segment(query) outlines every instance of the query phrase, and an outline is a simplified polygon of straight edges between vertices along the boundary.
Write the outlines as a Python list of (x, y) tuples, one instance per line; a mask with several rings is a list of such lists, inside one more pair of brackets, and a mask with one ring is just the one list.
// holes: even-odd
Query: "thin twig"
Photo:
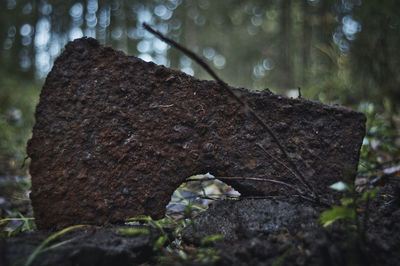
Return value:
[(303, 195), (295, 195), (293, 196), (297, 196), (301, 198), (314, 204), (321, 205), (319, 206), (324, 206), (328, 208), (330, 208), (333, 206), (324, 200), (317, 199), (308, 197)]
[(28, 158), (29, 160), (29, 156), (26, 156), (23, 161), (22, 165), (21, 165), (20, 169), (23, 169), (25, 167), (25, 163)]
[[(304, 200), (312, 203), (315, 204), (326, 207), (330, 208), (333, 206), (328, 203), (321, 201), (317, 201), (313, 198), (308, 197), (303, 195), (294, 195), (292, 196), (296, 196)], [(246, 196), (242, 197), (242, 195), (238, 200), (252, 199), (256, 200), (261, 199), (267, 199), (271, 198), (273, 199), (277, 199), (277, 196)]]
[(311, 185), (307, 182), (303, 175), (298, 169), (295, 163), (292, 161), (287, 152), (271, 129), (256, 113), (247, 103), (246, 101), (241, 98), (221, 79), (217, 75), (203, 60), (194, 53), (173, 40), (166, 37), (161, 33), (153, 29), (145, 23), (143, 23), (143, 27), (148, 31), (153, 34), (161, 40), (171, 45), (181, 51), (189, 57), (195, 61), (202, 67), (216, 80), (218, 84), (226, 90), (236, 101), (242, 105), (246, 113), (249, 113), (263, 128), (271, 136), (273, 140), (284, 155), (293, 169), (293, 173), (296, 173), (295, 176), (313, 195), (318, 200), (318, 195)]
[[(396, 158), (396, 159), (388, 161), (381, 163), (375, 167), (368, 168), (362, 171), (358, 171), (358, 177), (362, 177), (369, 172), (374, 171), (378, 172), (384, 170), (384, 168), (388, 166), (388, 165), (392, 165), (400, 162), (400, 158)], [(390, 168), (389, 166), (388, 168)]]
[[(219, 180), (223, 181), (230, 180), (241, 180), (245, 181), (248, 180), (257, 181), (264, 182), (262, 181), (275, 183), (286, 186), (296, 191), (298, 194), (292, 196), (296, 196), (302, 199), (310, 202), (315, 204), (322, 205), (326, 207), (332, 207), (332, 205), (326, 202), (319, 200), (314, 199), (307, 196), (299, 189), (291, 185), (281, 181), (268, 179), (248, 177), (218, 177), (214, 178), (208, 178), (188, 179), (183, 182), (190, 182), (197, 181), (201, 182), (206, 181), (212, 181)], [(267, 196), (251, 196), (229, 197), (229, 199), (237, 200), (252, 199), (260, 199), (275, 198), (278, 196), (271, 196), (265, 195)], [(203, 199), (218, 200), (223, 200), (223, 198), (218, 198), (206, 197)], [(199, 196), (195, 196), (191, 198), (204, 198), (200, 196)], [(207, 196), (212, 196), (212, 194), (208, 194)], [(223, 195), (226, 196), (228, 195)]]
[[(210, 200), (220, 201), (225, 200), (235, 200), (239, 199), (239, 195), (238, 197), (230, 197), (224, 194), (216, 195), (214, 195), (215, 197), (212, 197), (214, 196), (210, 194), (205, 196), (200, 195), (190, 196), (191, 197), (186, 197), (185, 200), (195, 200), (199, 199)], [(175, 205), (177, 204), (179, 205), (186, 204), (184, 203), (179, 203), (184, 200), (179, 200), (181, 201), (176, 201), (178, 202), (173, 204)], [(216, 197), (217, 196), (224, 196), (222, 197)]]
[(282, 185), (294, 190), (301, 194), (303, 194), (303, 192), (299, 189), (296, 187), (282, 181), (275, 180), (271, 179), (258, 178), (254, 177), (216, 177), (214, 178), (207, 178), (189, 179), (185, 179), (187, 180), (183, 181), (184, 183), (186, 182), (201, 181), (199, 182), (208, 181), (214, 181), (217, 179), (223, 181), (229, 181), (233, 180), (244, 181), (252, 181), (267, 182)]
[(255, 144), (265, 153), (271, 158), (280, 164), (289, 171), (295, 176), (296, 176), (296, 172), (295, 174), (292, 169), (287, 166), (286, 164), (277, 158), (275, 157), (266, 150), (262, 145), (263, 144), (257, 143)]

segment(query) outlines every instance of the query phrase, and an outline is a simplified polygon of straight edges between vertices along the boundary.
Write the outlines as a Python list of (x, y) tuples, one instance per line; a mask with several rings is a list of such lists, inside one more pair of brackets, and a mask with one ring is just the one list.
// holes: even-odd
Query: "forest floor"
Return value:
[[(207, 265), (217, 264), (222, 265), (397, 265), (400, 260), (398, 249), (400, 245), (400, 182), (393, 182), (385, 185), (370, 202), (367, 211), (364, 204), (357, 207), (358, 220), (338, 221), (327, 227), (323, 227), (318, 219), (325, 208), (295, 197), (290, 198), (276, 197), (257, 199), (221, 200), (211, 203), (208, 209), (200, 213), (193, 218), (191, 213), (186, 213), (186, 218), (180, 222), (170, 220), (156, 221), (148, 220), (144, 223), (137, 223), (129, 225), (111, 225), (103, 227), (84, 227), (61, 234), (46, 245), (42, 245), (48, 237), (54, 235), (56, 231), (46, 231), (28, 230), (11, 237), (0, 237), (0, 265)], [(20, 199), (18, 206), (12, 206), (25, 214), (30, 214), (29, 202)], [(10, 207), (6, 201), (0, 207)]]

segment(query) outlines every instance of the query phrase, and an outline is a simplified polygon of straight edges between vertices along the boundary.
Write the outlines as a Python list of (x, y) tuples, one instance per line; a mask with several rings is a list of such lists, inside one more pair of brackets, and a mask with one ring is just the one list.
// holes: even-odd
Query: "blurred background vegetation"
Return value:
[[(29, 138), (34, 121), (34, 109), (39, 97), (41, 86), (54, 61), (68, 41), (84, 36), (94, 37), (102, 43), (149, 61), (175, 68), (202, 79), (211, 79), (208, 75), (188, 58), (178, 51), (171, 48), (144, 31), (140, 24), (145, 22), (201, 55), (221, 76), (230, 85), (257, 90), (268, 88), (273, 92), (297, 98), (297, 88), (301, 87), (302, 97), (330, 104), (340, 104), (365, 112), (369, 119), (370, 139), (365, 142), (376, 146), (384, 143), (387, 150), (393, 149), (399, 131), (400, 67), (400, 56), (397, 50), (400, 45), (400, 4), (393, 0), (384, 1), (338, 0), (227, 0), (222, 1), (202, 0), (84, 0), (80, 1), (20, 0), (0, 0), (0, 176), (26, 175), (26, 168), (19, 169), (26, 155), (25, 146)], [(363, 154), (382, 161), (389, 158), (368, 148)], [(380, 135), (390, 135), (389, 142), (372, 142)]]

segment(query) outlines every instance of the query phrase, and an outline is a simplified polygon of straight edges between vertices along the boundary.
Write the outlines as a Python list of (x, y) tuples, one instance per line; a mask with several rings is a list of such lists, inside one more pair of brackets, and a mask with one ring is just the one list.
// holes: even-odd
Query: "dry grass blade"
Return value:
[[(75, 225), (66, 228), (51, 235), (42, 242), (31, 254), (28, 258), (25, 263), (25, 266), (27, 266), (31, 265), (35, 258), (41, 253), (45, 250), (49, 250), (45, 248), (48, 243), (49, 243), (58, 237), (72, 230), (73, 230), (86, 227), (91, 227), (88, 225)], [(64, 245), (65, 244), (68, 242), (64, 241)], [(56, 245), (57, 247), (61, 245)]]

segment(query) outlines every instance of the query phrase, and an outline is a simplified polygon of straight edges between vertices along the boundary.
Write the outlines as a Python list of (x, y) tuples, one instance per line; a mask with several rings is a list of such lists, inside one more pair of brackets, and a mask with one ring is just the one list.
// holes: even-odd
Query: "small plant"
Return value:
[[(30, 231), (35, 229), (34, 218), (29, 217), (25, 217), (19, 212), (17, 212), (12, 214), (7, 217), (0, 220), (0, 226), (1, 234), (4, 236), (11, 237), (16, 235), (21, 232), (26, 231)], [(15, 214), (19, 216), (20, 217), (12, 217), (16, 215)]]
[[(358, 193), (354, 184), (352, 184), (341, 182), (337, 182), (329, 187), (333, 189), (344, 193), (340, 201), (342, 205), (338, 206), (334, 206), (330, 209), (323, 212), (319, 218), (320, 223), (325, 227), (327, 227), (340, 220), (344, 221), (345, 233), (349, 246), (348, 261), (349, 265), (355, 265), (356, 261), (360, 260), (363, 253), (363, 248), (366, 244), (366, 233), (368, 225), (369, 213), (369, 204), (371, 199), (374, 198), (379, 190), (379, 188), (373, 188), (362, 193)], [(363, 204), (365, 208), (362, 208)]]
[(326, 227), (339, 220), (345, 220), (348, 228), (353, 228), (360, 232), (365, 231), (366, 228), (362, 228), (360, 224), (360, 218), (361, 214), (359, 210), (362, 204), (365, 204), (364, 212), (364, 216), (368, 214), (369, 203), (370, 199), (374, 198), (379, 190), (378, 187), (371, 190), (367, 190), (361, 194), (358, 194), (353, 184), (347, 184), (341, 181), (330, 186), (330, 188), (344, 193), (344, 194), (340, 201), (342, 205), (338, 206), (334, 206), (330, 209), (323, 212), (320, 217), (319, 220), (324, 227)]
[(48, 244), (55, 239), (64, 234), (72, 230), (78, 229), (86, 227), (89, 227), (89, 225), (75, 225), (66, 228), (55, 233), (51, 235), (42, 242), (29, 256), (26, 260), (24, 265), (27, 266), (31, 265), (32, 263), (39, 254), (58, 247), (66, 244), (76, 239), (77, 238), (72, 238), (68, 240), (57, 243), (49, 247), (47, 247)]
[(344, 235), (346, 239), (348, 252), (347, 255), (347, 265), (358, 265), (360, 262), (365, 260), (365, 252), (364, 248), (367, 243), (366, 238), (366, 234), (368, 226), (369, 212), (369, 204), (371, 199), (374, 198), (379, 190), (378, 188), (369, 189), (362, 193), (357, 192), (354, 183), (337, 182), (329, 187), (333, 189), (344, 193), (340, 201), (341, 205), (332, 207), (332, 208), (323, 212), (319, 218), (320, 223), (325, 227), (327, 227), (338, 221), (343, 221), (345, 230)]
[[(166, 244), (171, 242), (168, 234), (164, 228), (169, 226), (174, 223), (173, 219), (169, 217), (162, 219), (158, 220), (154, 220), (149, 216), (139, 216), (134, 218), (130, 218), (126, 220), (127, 224), (134, 224), (139, 222), (144, 223), (149, 227), (139, 228), (120, 228), (117, 233), (122, 235), (131, 236), (136, 236), (142, 234), (150, 236), (150, 239), (154, 240), (153, 250), (156, 252), (160, 251)], [(153, 234), (153, 229), (159, 230), (159, 234)]]
[[(215, 242), (223, 238), (223, 235), (211, 235), (201, 238), (200, 239), (199, 235), (194, 217), (196, 210), (189, 200), (184, 212), (184, 219), (176, 220), (168, 216), (159, 220), (154, 220), (148, 216), (141, 216), (127, 219), (127, 225), (138, 225), (138, 223), (142, 223), (148, 227), (130, 228), (121, 228), (116, 232), (119, 234), (129, 236), (148, 235), (153, 242), (153, 251), (156, 253), (154, 259), (158, 262), (168, 263), (185, 262), (195, 262), (209, 265), (215, 263), (219, 258), (219, 252), (214, 246)], [(184, 242), (182, 236), (183, 229), (189, 226), (192, 227), (196, 241), (199, 243), (199, 246), (190, 245)]]
[(380, 114), (372, 103), (364, 103), (366, 102), (360, 104), (358, 109), (366, 115), (367, 119), (367, 132), (361, 149), (359, 169), (359, 175), (368, 177), (375, 174), (376, 170), (381, 170), (391, 165), (392, 163), (396, 165), (399, 161), (400, 153), (400, 140), (398, 131), (392, 121), (393, 117), (388, 117), (387, 114)]
[[(210, 265), (219, 260), (219, 251), (214, 246), (215, 242), (223, 238), (223, 235), (212, 235), (200, 237), (196, 223), (195, 216), (200, 212), (206, 210), (209, 201), (214, 200), (208, 192), (223, 191), (216, 196), (226, 196), (222, 193), (227, 189), (227, 185), (220, 181), (210, 180), (214, 178), (210, 173), (203, 175), (197, 175), (189, 177), (185, 183), (175, 190), (171, 201), (167, 207), (167, 216), (159, 220), (154, 220), (148, 216), (140, 216), (127, 219), (125, 224), (133, 226), (118, 229), (117, 234), (135, 237), (141, 235), (147, 235), (152, 242), (155, 262), (170, 264), (194, 262)], [(193, 232), (195, 246), (187, 243), (183, 240), (182, 232), (186, 227), (191, 227)], [(210, 189), (213, 184), (216, 188)]]

